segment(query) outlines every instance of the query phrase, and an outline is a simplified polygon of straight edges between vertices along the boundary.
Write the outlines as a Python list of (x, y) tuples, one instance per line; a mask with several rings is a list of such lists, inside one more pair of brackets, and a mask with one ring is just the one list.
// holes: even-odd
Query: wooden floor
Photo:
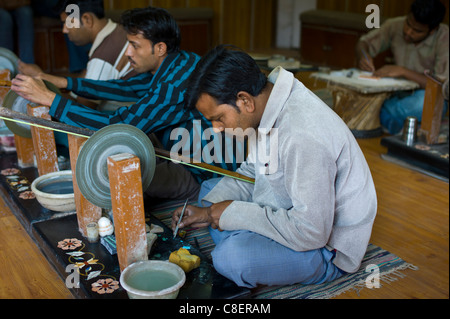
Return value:
[(0, 196), (0, 299), (37, 299), (72, 298), (71, 294), (64, 284), (64, 281), (60, 278), (22, 226), (6, 205), (3, 199)]
[[(390, 284), (384, 284), (380, 289), (371, 289), (365, 288), (358, 293), (348, 292), (337, 297), (341, 299), (388, 299), (392, 298), (449, 299), (449, 184), (445, 182), (384, 160), (379, 156), (387, 151), (380, 144), (380, 138), (358, 140), (370, 166), (378, 194), (379, 208), (372, 235), (371, 242), (393, 253), (420, 269), (403, 271), (406, 277)], [(0, 197), (0, 298), (72, 298), (63, 281), (56, 273)]]
[(436, 299), (449, 298), (449, 184), (445, 182), (408, 169), (381, 159), (380, 154), (387, 152), (378, 139), (358, 140), (370, 166), (378, 196), (378, 212), (372, 233), (371, 242), (395, 254), (404, 260), (418, 267), (420, 270), (407, 270), (403, 272), (406, 277), (390, 284), (384, 284), (380, 289), (363, 289), (359, 294), (348, 292), (338, 298), (371, 298), (375, 299), (398, 298), (431, 298)]

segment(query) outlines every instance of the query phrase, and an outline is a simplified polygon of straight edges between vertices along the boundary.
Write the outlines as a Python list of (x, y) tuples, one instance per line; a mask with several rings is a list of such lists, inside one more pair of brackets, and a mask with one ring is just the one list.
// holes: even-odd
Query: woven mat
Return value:
[[(346, 275), (332, 282), (315, 285), (302, 285), (298, 284), (289, 286), (267, 287), (255, 293), (251, 298), (260, 299), (327, 299), (335, 297), (347, 291), (352, 290), (358, 293), (361, 289), (373, 287), (381, 286), (385, 283), (390, 283), (406, 276), (401, 271), (407, 269), (418, 270), (418, 267), (408, 263), (395, 255), (373, 244), (369, 244), (360, 268), (356, 273)], [(187, 229), (186, 236), (184, 240), (199, 248), (202, 253), (211, 261), (211, 252), (215, 246), (211, 238), (207, 228), (199, 229)], [(152, 208), (151, 213), (165, 224), (170, 227), (172, 213), (175, 208), (180, 206), (184, 203), (176, 202), (168, 203)], [(191, 206), (197, 203), (192, 201)]]

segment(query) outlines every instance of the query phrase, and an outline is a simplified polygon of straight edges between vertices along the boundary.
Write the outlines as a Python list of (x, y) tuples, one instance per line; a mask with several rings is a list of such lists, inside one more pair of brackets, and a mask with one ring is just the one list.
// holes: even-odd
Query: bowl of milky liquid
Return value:
[(132, 264), (125, 268), (121, 274), (120, 279), (120, 284), (127, 292), (130, 299), (173, 299), (177, 298), (180, 288), (184, 285), (186, 278), (184, 271), (177, 265), (167, 261), (148, 260), (144, 261), (139, 261)]
[(61, 212), (68, 212), (76, 210), (74, 195), (72, 175), (72, 171), (69, 170), (65, 171), (55, 172), (43, 175), (34, 180), (31, 185), (31, 189), (35, 195), (38, 202), (44, 207), (52, 211)]

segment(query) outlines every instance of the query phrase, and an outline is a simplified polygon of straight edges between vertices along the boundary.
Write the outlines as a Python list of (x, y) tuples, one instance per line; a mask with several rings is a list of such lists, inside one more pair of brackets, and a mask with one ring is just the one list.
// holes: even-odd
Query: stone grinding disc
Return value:
[[(3, 103), (4, 107), (9, 109), (20, 113), (27, 114), (27, 104), (34, 106), (38, 106), (34, 103), (32, 103), (20, 96), (14, 91), (10, 90), (5, 96)], [(26, 138), (32, 138), (30, 125), (15, 122), (11, 121), (5, 121), (6, 125), (11, 132), (19, 136)], [(49, 82), (44, 80), (47, 88), (53, 92), (57, 94), (61, 93), (59, 89), (53, 84)]]
[(0, 47), (0, 70), (6, 69), (10, 70), (11, 74), (11, 78), (14, 78), (18, 73), (18, 58), (15, 53), (3, 47)]
[(150, 140), (146, 134), (139, 129), (133, 126), (124, 124), (110, 125), (98, 131), (87, 140), (82, 147), (78, 156), (75, 173), (78, 186), (81, 192), (86, 199), (93, 204), (101, 208), (112, 209), (110, 188), (107, 163), (107, 158), (112, 155), (127, 153), (135, 155), (140, 159), (142, 178), (142, 188), (144, 192), (153, 180), (156, 164), (155, 150)]

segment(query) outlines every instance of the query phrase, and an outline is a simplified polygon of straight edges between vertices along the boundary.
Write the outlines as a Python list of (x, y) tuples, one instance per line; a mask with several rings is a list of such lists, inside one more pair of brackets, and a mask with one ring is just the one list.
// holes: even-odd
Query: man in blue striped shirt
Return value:
[[(41, 80), (19, 75), (12, 82), (12, 89), (26, 99), (39, 104), (50, 106), (50, 115), (60, 121), (70, 125), (96, 130), (111, 124), (123, 123), (135, 126), (147, 134), (154, 133), (165, 149), (177, 152), (182, 150), (184, 155), (188, 154), (194, 158), (209, 162), (214, 158), (213, 164), (234, 171), (238, 168), (236, 158), (239, 154), (223, 151), (226, 145), (243, 152), (242, 144), (226, 141), (222, 143), (223, 135), (210, 136), (210, 141), (203, 139), (205, 130), (210, 129), (211, 124), (196, 110), (188, 110), (184, 108), (185, 103), (184, 96), (186, 88), (186, 81), (195, 68), (200, 58), (197, 54), (180, 51), (179, 47), (181, 38), (179, 29), (173, 17), (164, 9), (148, 7), (130, 10), (122, 14), (122, 24), (126, 31), (129, 44), (126, 53), (133, 68), (140, 74), (128, 80), (118, 80), (102, 81), (74, 78), (54, 77), (50, 80), (60, 88), (65, 88), (89, 99), (134, 102), (131, 106), (120, 108), (112, 114), (106, 114), (76, 103), (62, 96), (47, 90)], [(200, 182), (211, 177), (211, 173), (194, 168), (178, 165), (165, 161), (158, 164), (152, 184), (146, 193), (153, 197), (166, 198), (196, 198)]]

